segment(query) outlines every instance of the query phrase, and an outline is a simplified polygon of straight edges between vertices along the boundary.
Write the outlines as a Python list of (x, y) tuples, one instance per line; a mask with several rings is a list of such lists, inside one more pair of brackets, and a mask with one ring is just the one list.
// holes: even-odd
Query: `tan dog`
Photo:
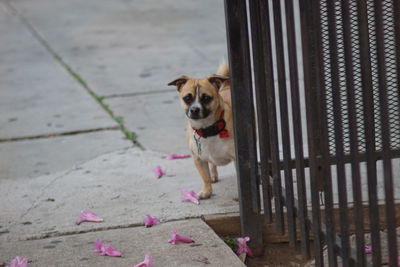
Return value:
[(186, 138), (194, 160), (195, 165), (203, 180), (204, 184), (203, 188), (198, 194), (200, 198), (209, 198), (212, 193), (211, 182), (217, 182), (218, 178), (217, 166), (225, 165), (234, 160), (235, 160), (235, 154), (232, 117), (230, 84), (229, 81), (229, 67), (224, 63), (220, 65), (216, 74), (205, 78), (197, 79), (182, 76), (171, 82), (167, 85), (176, 85), (180, 95), (180, 101), (188, 119), (188, 124)]

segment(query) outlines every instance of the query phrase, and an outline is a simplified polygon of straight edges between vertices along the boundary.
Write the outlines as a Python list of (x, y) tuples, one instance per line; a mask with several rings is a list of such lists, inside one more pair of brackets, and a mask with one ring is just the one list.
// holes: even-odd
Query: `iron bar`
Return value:
[(318, 143), (319, 137), (316, 129), (318, 129), (318, 115), (316, 111), (315, 103), (317, 103), (315, 93), (318, 88), (318, 85), (316, 77), (319, 70), (315, 67), (317, 63), (316, 60), (315, 33), (313, 13), (315, 1), (309, 0), (300, 0), (299, 2), (301, 17), (301, 27), (302, 45), (303, 59), (304, 81), (306, 108), (306, 116), (308, 137), (309, 157), (312, 210), (311, 219), (312, 217), (312, 229), (314, 236), (314, 253), (316, 266), (323, 266), (323, 256), (322, 252), (323, 248), (323, 238), (320, 230), (321, 224), (320, 206), (318, 188), (318, 158)]
[(389, 121), (388, 102), (386, 72), (384, 33), (382, 5), (382, 0), (375, 0), (375, 14), (377, 49), (378, 72), (379, 88), (380, 114), (381, 132), (383, 156), (383, 171), (385, 192), (386, 208), (387, 237), (388, 241), (389, 257), (389, 266), (395, 267), (398, 265), (397, 260), (397, 242), (396, 223), (394, 202), (393, 183), (392, 167), (390, 155), (390, 132)]
[(270, 132), (271, 144), (270, 142), (271, 156), (271, 175), (273, 179), (273, 189), (275, 209), (275, 214), (277, 230), (283, 234), (284, 230), (283, 203), (281, 197), (281, 178), (280, 167), (279, 148), (277, 124), (276, 104), (275, 99), (275, 89), (273, 71), (271, 38), (269, 8), (268, 1), (262, 1), (262, 9), (263, 13), (261, 17), (261, 21), (262, 25), (265, 25), (265, 30), (261, 31), (266, 35), (263, 37), (265, 41), (264, 58), (266, 62), (266, 87), (267, 95), (268, 117)]
[(320, 125), (319, 129), (320, 133), (320, 143), (319, 143), (321, 155), (321, 159), (320, 164), (322, 172), (325, 208), (325, 213), (326, 235), (325, 241), (327, 245), (329, 266), (337, 266), (337, 257), (335, 247), (335, 228), (333, 214), (333, 202), (332, 181), (330, 165), (328, 159), (330, 158), (328, 134), (327, 115), (325, 74), (324, 72), (325, 68), (323, 59), (322, 46), (321, 21), (321, 6), (322, 2), (320, 2), (315, 6), (313, 11), (315, 15), (314, 22), (314, 26), (316, 29), (315, 33), (316, 51), (317, 57), (316, 68), (322, 70), (318, 74), (317, 79), (318, 89), (316, 89), (317, 94), (318, 110)]
[[(241, 216), (241, 226), (242, 234), (251, 237), (250, 246), (254, 248), (257, 254), (262, 252), (263, 244), (261, 226), (261, 221), (259, 217), (260, 210), (259, 201), (259, 193), (257, 181), (258, 174), (257, 167), (256, 139), (254, 117), (254, 112), (252, 88), (250, 55), (249, 50), (249, 38), (247, 24), (247, 9), (245, 0), (225, 0), (225, 8), (229, 59), (231, 76), (233, 115), (234, 122), (236, 126), (234, 130), (236, 146), (236, 164), (239, 193), (239, 204)], [(234, 107), (241, 107), (239, 113)]]
[(300, 232), (301, 248), (302, 254), (304, 258), (310, 258), (310, 253), (309, 230), (306, 220), (307, 220), (307, 200), (304, 167), (305, 169), (304, 160), (303, 141), (301, 112), (300, 105), (299, 82), (298, 72), (296, 36), (295, 35), (295, 29), (293, 1), (291, 0), (285, 0), (288, 48), (289, 64), (290, 80), (291, 98), (293, 119), (292, 117), (294, 142), (297, 189), (299, 201), (298, 207), (299, 211), (297, 214), (301, 230)]
[(358, 140), (357, 117), (356, 112), (354, 80), (353, 67), (354, 65), (352, 51), (352, 41), (349, 8), (349, 0), (341, 0), (342, 9), (341, 9), (343, 21), (343, 40), (345, 59), (346, 63), (345, 68), (346, 78), (346, 87), (348, 107), (350, 149), (351, 173), (353, 189), (353, 196), (355, 211), (354, 222), (357, 226), (355, 230), (356, 238), (356, 266), (362, 267), (365, 266), (365, 258), (364, 253), (365, 249), (363, 219), (362, 194), (361, 179), (358, 152)]
[(368, 19), (366, 2), (363, 0), (357, 0), (358, 14), (359, 35), (360, 45), (360, 54), (361, 70), (363, 94), (364, 118), (364, 128), (366, 143), (366, 151), (367, 171), (369, 204), (370, 206), (369, 213), (371, 225), (371, 237), (373, 249), (373, 266), (380, 266), (381, 262), (381, 250), (379, 228), (379, 212), (377, 208), (377, 193), (376, 189), (377, 185), (376, 168), (376, 164), (374, 156), (375, 144), (375, 131), (374, 108), (372, 80), (371, 74), (372, 72), (371, 67), (370, 48), (370, 38), (368, 28)]
[[(342, 263), (344, 267), (350, 266), (350, 257), (349, 253), (350, 247), (348, 227), (347, 202), (346, 177), (344, 159), (344, 147), (342, 126), (343, 120), (342, 114), (341, 91), (339, 71), (338, 54), (338, 39), (337, 24), (335, 10), (335, 1), (327, 1), (328, 24), (329, 36), (330, 62), (331, 81), (332, 89), (334, 124), (335, 146), (336, 157), (337, 161), (336, 168), (338, 184), (340, 219), (341, 238), (342, 246), (341, 251), (342, 259)], [(322, 109), (326, 110), (326, 106)]]
[(291, 246), (295, 246), (296, 236), (296, 226), (295, 217), (293, 211), (293, 178), (292, 171), (290, 167), (291, 154), (288, 111), (286, 79), (285, 68), (284, 47), (282, 29), (282, 14), (280, 0), (273, 0), (273, 6), (274, 14), (273, 18), (274, 20), (276, 52), (277, 68), (278, 80), (279, 96), (280, 118), (282, 141), (283, 159), (285, 183), (285, 187), (287, 191), (288, 198), (286, 199), (287, 217), (289, 240)]
[(260, 176), (262, 180), (264, 210), (264, 214), (268, 222), (272, 222), (272, 208), (271, 201), (272, 197), (270, 193), (270, 178), (269, 180), (270, 166), (268, 163), (271, 151), (269, 142), (270, 142), (268, 114), (268, 110), (265, 101), (267, 99), (266, 88), (266, 72), (264, 51), (262, 50), (266, 49), (266, 44), (267, 40), (265, 40), (263, 32), (263, 25), (261, 22), (261, 9), (263, 4), (258, 1), (249, 1), (249, 11), (251, 22), (252, 53), (253, 59), (255, 92), (256, 96), (256, 102), (258, 125), (259, 146), (260, 156)]

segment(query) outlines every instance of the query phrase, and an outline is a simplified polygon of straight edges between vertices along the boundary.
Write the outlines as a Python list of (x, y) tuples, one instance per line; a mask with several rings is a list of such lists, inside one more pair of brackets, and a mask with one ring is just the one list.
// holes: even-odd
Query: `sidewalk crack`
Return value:
[(104, 97), (96, 94), (90, 87), (87, 83), (78, 73), (73, 70), (71, 66), (66, 63), (63, 59), (49, 44), (28, 20), (13, 6), (9, 0), (4, 0), (5, 5), (21, 22), (31, 33), (35, 39), (39, 42), (68, 73), (93, 97), (110, 116), (113, 120), (117, 122), (120, 127), (120, 129), (128, 140), (129, 140), (136, 146), (145, 151), (145, 148), (137, 141), (137, 137), (135, 133), (127, 129), (119, 118), (115, 116), (113, 112), (105, 102), (104, 104)]

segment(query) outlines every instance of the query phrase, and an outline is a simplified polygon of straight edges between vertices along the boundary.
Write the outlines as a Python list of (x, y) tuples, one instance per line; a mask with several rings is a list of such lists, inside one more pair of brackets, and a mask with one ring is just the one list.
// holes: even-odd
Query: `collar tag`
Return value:
[(197, 138), (196, 136), (196, 132), (197, 133), (195, 129), (193, 132), (193, 137), (196, 143), (198, 155), (200, 156), (202, 151), (201, 149), (201, 145), (200, 141), (201, 137), (199, 134)]

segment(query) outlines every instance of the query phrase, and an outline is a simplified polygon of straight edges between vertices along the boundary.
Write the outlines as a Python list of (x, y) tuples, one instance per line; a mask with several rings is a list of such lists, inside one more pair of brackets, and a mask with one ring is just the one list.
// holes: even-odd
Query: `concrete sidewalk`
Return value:
[[(243, 266), (243, 264), (206, 224), (199, 219), (202, 215), (238, 212), (236, 179), (233, 166), (229, 165), (220, 169), (220, 182), (215, 184), (213, 197), (198, 204), (180, 202), (180, 189), (200, 190), (201, 181), (190, 159), (170, 161), (164, 158), (167, 153), (188, 153), (184, 140), (185, 120), (174, 88), (168, 88), (166, 84), (181, 74), (203, 76), (214, 72), (219, 62), (226, 54), (223, 1), (191, 1), (179, 0), (161, 1), (115, 0), (60, 1), (44, 0), (0, 0), (0, 33), (2, 41), (0, 49), (0, 193), (2, 200), (0, 207), (0, 266), (6, 265), (17, 255), (29, 258), (29, 266), (131, 266), (143, 260), (145, 251), (151, 251), (157, 266)], [(108, 258), (93, 253), (93, 242), (98, 238), (103, 238), (123, 253), (123, 258)], [(88, 208), (104, 218), (104, 222), (75, 224), (80, 211)], [(167, 243), (171, 229), (192, 237), (197, 243), (173, 245)], [(143, 218), (146, 213), (161, 219), (162, 224), (148, 229), (143, 227)], [(151, 171), (157, 164), (167, 171), (167, 175), (158, 180)]]

